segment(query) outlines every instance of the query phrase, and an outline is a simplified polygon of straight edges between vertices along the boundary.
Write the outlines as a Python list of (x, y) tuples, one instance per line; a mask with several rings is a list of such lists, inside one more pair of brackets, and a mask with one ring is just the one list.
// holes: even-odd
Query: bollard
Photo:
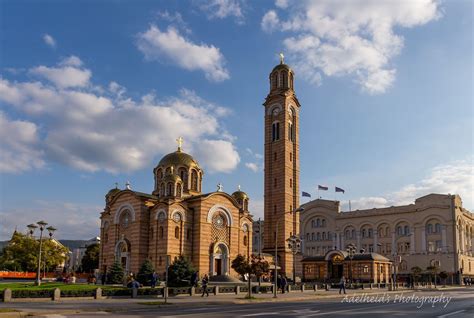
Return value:
[(132, 288), (132, 298), (137, 298), (138, 294), (138, 289), (136, 288)]
[(168, 292), (168, 287), (164, 287), (163, 290), (163, 298), (168, 298), (168, 294), (169, 290)]
[(235, 294), (238, 295), (240, 294), (240, 286), (237, 285), (235, 288)]
[(214, 289), (213, 293), (214, 291), (214, 295), (218, 295), (219, 293), (219, 286), (215, 286)]
[(12, 300), (12, 292), (10, 288), (6, 288), (3, 293), (3, 302), (11, 302)]
[(55, 288), (53, 292), (52, 300), (54, 301), (58, 301), (60, 300), (61, 292), (59, 288)]
[(303, 284), (301, 284), (301, 292), (304, 292), (305, 290), (305, 285)]
[(314, 292), (315, 292), (319, 289), (318, 288), (317, 284), (314, 284), (313, 287)]
[(101, 299), (102, 297), (102, 290), (101, 288), (97, 288), (95, 291), (94, 299)]
[(373, 284), (371, 283), (369, 283), (369, 288), (372, 289), (373, 288)]

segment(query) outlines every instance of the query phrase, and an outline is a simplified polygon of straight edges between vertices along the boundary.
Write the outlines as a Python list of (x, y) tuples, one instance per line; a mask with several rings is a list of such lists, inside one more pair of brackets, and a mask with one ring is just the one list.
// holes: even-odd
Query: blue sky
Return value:
[(268, 73), (278, 61), (278, 52), (284, 52), (286, 63), (294, 68), (296, 93), (302, 105), (300, 134), (301, 190), (309, 192), (315, 197), (317, 184), (344, 187), (346, 194), (321, 193), (324, 198), (341, 200), (344, 210), (351, 199), (353, 209), (411, 203), (416, 198), (432, 192), (460, 194), (467, 209), (474, 209), (473, 157), (472, 1), (273, 1), (205, 0), (189, 1), (1, 1), (0, 9), (0, 239), (7, 239), (15, 226), (23, 230), (26, 224), (43, 219), (59, 228), (58, 238), (88, 238), (98, 233), (98, 217), (104, 205), (104, 195), (117, 181), (122, 188), (128, 179), (136, 191), (151, 192), (153, 184), (152, 170), (162, 156), (176, 148), (175, 140), (179, 135), (185, 138), (184, 150), (195, 156), (205, 170), (204, 191), (211, 192), (220, 181), (225, 191), (233, 192), (239, 183), (251, 198), (251, 208), (256, 217), (263, 216), (263, 102), (268, 92)]

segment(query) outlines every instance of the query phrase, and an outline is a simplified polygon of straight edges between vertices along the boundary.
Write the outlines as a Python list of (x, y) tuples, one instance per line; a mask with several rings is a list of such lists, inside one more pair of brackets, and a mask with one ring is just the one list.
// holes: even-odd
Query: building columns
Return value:
[(360, 231), (357, 230), (356, 232), (357, 242), (357, 252), (359, 252), (362, 247), (361, 246), (361, 242)]
[(423, 226), (421, 230), (421, 252), (424, 253), (426, 252), (426, 239), (425, 226)]
[(447, 248), (446, 231), (446, 226), (444, 225), (442, 225), (441, 233), (442, 239), (442, 252), (447, 252)]
[(377, 253), (378, 253), (379, 250), (378, 245), (378, 231), (376, 228), (373, 232), (374, 238), (373, 236), (374, 252)]
[(391, 247), (392, 251), (392, 254), (396, 254), (397, 253), (397, 249), (395, 239), (395, 231), (392, 231), (392, 243), (391, 241), (392, 249)]

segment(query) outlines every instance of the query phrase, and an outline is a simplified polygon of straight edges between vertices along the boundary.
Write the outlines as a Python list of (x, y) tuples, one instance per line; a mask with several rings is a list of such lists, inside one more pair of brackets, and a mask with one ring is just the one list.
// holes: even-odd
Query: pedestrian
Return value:
[(157, 284), (158, 278), (158, 273), (157, 275), (156, 271), (152, 271), (154, 272), (151, 275), (151, 288), (155, 288)]
[(209, 294), (208, 287), (208, 282), (209, 280), (207, 274), (205, 274), (201, 281), (202, 285), (203, 292), (201, 297), (204, 297), (205, 293), (206, 294), (208, 298)]
[(287, 286), (287, 281), (286, 276), (283, 275), (281, 278), (281, 282), (282, 294), (284, 294)]
[(339, 283), (340, 285), (339, 293), (340, 295), (342, 290), (343, 291), (345, 295), (346, 293), (345, 282), (345, 278), (346, 277), (342, 276)]
[(104, 272), (101, 277), (101, 281), (102, 285), (105, 285), (106, 283), (106, 278), (107, 276), (105, 272)]
[(198, 283), (199, 272), (197, 271), (193, 273), (191, 277), (191, 283), (193, 287), (197, 287)]

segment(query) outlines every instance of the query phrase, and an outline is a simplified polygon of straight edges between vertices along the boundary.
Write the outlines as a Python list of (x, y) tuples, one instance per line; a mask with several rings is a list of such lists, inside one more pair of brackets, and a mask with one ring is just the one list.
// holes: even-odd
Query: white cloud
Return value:
[(166, 31), (162, 31), (156, 26), (152, 25), (148, 30), (142, 33), (138, 34), (137, 47), (144, 54), (146, 59), (152, 61), (159, 61), (168, 60), (182, 68), (191, 71), (199, 70), (204, 72), (207, 79), (211, 81), (219, 82), (230, 78), (228, 71), (225, 67), (225, 60), (219, 49), (212, 45), (203, 44), (196, 44), (182, 36), (178, 30), (170, 25)]
[(260, 219), (261, 217), (263, 221), (264, 215), (264, 200), (260, 199), (254, 199), (250, 198), (249, 203), (249, 210), (254, 217), (254, 221), (257, 221), (259, 217)]
[(40, 168), (44, 166), (43, 154), (39, 149), (39, 141), (37, 127), (35, 124), (27, 121), (9, 120), (4, 113), (0, 111), (0, 172), (7, 173), (18, 173), (36, 168)]
[(70, 56), (59, 63), (59, 67), (53, 67), (39, 66), (31, 69), (30, 73), (47, 79), (55, 85), (60, 88), (80, 87), (84, 87), (88, 85), (91, 75), (91, 71), (87, 69), (81, 69), (82, 61), (78, 57), (74, 56)]
[(403, 36), (395, 34), (398, 29), (416, 27), (437, 19), (441, 16), (438, 0), (400, 1), (391, 0), (387, 1), (370, 0), (364, 1), (314, 1), (278, 0), (275, 5), (281, 9), (281, 13), (287, 15), (287, 19), (280, 19), (276, 11), (270, 10), (263, 16), (261, 24), (263, 30), (268, 32), (279, 30), (290, 34), (283, 42), (295, 69), (305, 78), (315, 84), (320, 84), (322, 74), (326, 76), (350, 76), (356, 80), (363, 90), (371, 94), (384, 93), (395, 81), (396, 70), (392, 64), (393, 58), (399, 54), (403, 47)]
[(44, 43), (53, 48), (57, 47), (56, 46), (56, 42), (54, 38), (50, 35), (49, 34), (45, 34), (44, 33), (43, 38)]
[[(474, 157), (467, 159), (454, 161), (450, 163), (437, 166), (430, 171), (427, 177), (415, 183), (404, 186), (399, 190), (392, 192), (380, 197), (364, 197), (351, 201), (352, 209), (364, 209), (376, 207), (382, 207), (404, 205), (414, 203), (415, 199), (432, 193), (445, 194), (459, 194), (463, 200), (464, 206), (472, 209), (474, 205), (472, 194), (474, 193)], [(344, 208), (347, 209), (347, 203)]]
[[(43, 219), (56, 228), (55, 237), (59, 239), (87, 239), (99, 235), (99, 219), (100, 213), (103, 209), (103, 206), (85, 205), (70, 202), (52, 201), (37, 201), (25, 206), (19, 206), (14, 208), (6, 209), (0, 207), (0, 240), (7, 240), (11, 238), (13, 230), (16, 226), (19, 231), (25, 233), (27, 224)], [(42, 215), (39, 216), (39, 210)]]
[(238, 23), (243, 23), (243, 18), (244, 18), (242, 5), (244, 1), (238, 0), (205, 0), (203, 1), (197, 1), (201, 10), (204, 11), (209, 19), (213, 19), (217, 18), (222, 19), (228, 17), (235, 17)]
[(200, 159), (204, 165), (210, 167), (209, 172), (229, 172), (233, 170), (237, 166), (240, 161), (240, 157), (235, 147), (231, 142), (224, 140), (203, 140), (197, 143), (195, 153), (197, 158), (201, 158)]
[(126, 96), (126, 88), (115, 82), (110, 83), (107, 91), (102, 94), (91, 85), (86, 87), (56, 87), (38, 82), (14, 82), (0, 78), (0, 101), (14, 107), (16, 111), (42, 127), (42, 131), (40, 143), (46, 159), (61, 163), (88, 172), (104, 170), (112, 173), (133, 171), (147, 167), (151, 168), (161, 156), (175, 149), (175, 139), (181, 135), (185, 140), (184, 149), (195, 156), (208, 171), (225, 172), (233, 170), (241, 159), (233, 144), (234, 137), (227, 132), (219, 123), (219, 118), (230, 114), (226, 108), (206, 101), (190, 90), (182, 90), (179, 96), (159, 99), (150, 93), (137, 101)]
[(279, 24), (280, 22), (277, 13), (273, 10), (269, 10), (263, 17), (261, 22), (261, 26), (263, 30), (267, 32), (271, 32), (274, 31)]
[(248, 162), (244, 164), (246, 165), (245, 166), (254, 172), (258, 172), (259, 171), (259, 167), (257, 163), (252, 162)]

